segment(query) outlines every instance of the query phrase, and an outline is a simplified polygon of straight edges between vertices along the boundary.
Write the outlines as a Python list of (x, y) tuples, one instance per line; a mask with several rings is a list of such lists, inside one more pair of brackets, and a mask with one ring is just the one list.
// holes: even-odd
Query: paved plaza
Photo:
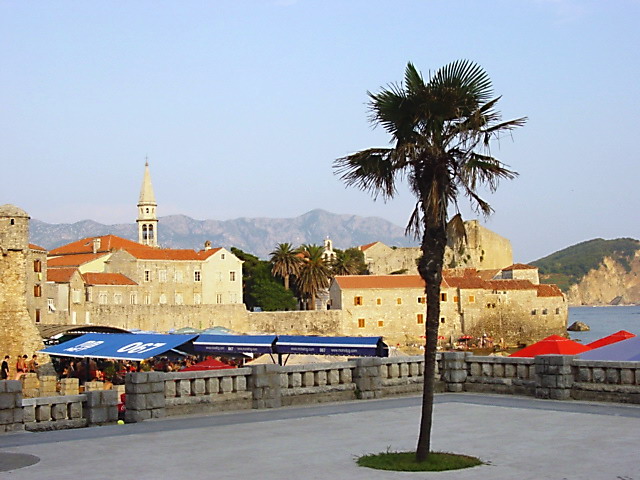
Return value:
[(259, 479), (263, 480), (316, 479), (471, 479), (512, 480), (541, 479), (640, 480), (640, 406), (550, 401), (508, 396), (460, 394), (445, 394), (436, 396), (434, 432), (432, 436), (434, 449), (478, 456), (487, 464), (461, 471), (433, 473), (384, 472), (358, 467), (353, 460), (359, 455), (390, 450), (413, 450), (416, 444), (421, 398), (412, 397), (225, 413), (196, 417), (177, 417), (132, 424), (38, 433), (17, 433), (0, 436), (0, 477), (15, 480), (124, 479)]

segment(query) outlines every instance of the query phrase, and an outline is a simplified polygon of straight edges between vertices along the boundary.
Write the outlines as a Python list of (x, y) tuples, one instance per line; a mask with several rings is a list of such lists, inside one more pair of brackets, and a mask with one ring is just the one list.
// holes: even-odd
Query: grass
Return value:
[(444, 452), (431, 452), (427, 461), (418, 463), (415, 458), (415, 452), (392, 452), (388, 451), (384, 453), (366, 455), (358, 458), (356, 463), (360, 466), (381, 470), (404, 471), (443, 471), (467, 468), (484, 464), (478, 458), (469, 456)]

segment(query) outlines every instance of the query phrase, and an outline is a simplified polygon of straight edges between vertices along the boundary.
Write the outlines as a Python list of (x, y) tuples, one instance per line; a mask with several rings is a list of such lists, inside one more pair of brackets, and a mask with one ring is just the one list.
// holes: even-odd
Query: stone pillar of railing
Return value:
[(116, 422), (118, 419), (118, 409), (117, 411), (118, 396), (116, 390), (95, 390), (86, 392), (85, 391), (86, 401), (84, 413), (89, 426), (96, 425), (101, 425)]
[(574, 381), (571, 364), (574, 358), (573, 356), (565, 355), (542, 355), (535, 357), (536, 384), (535, 393), (536, 398), (563, 400), (571, 399), (571, 388)]
[(46, 397), (55, 396), (57, 393), (57, 377), (52, 375), (48, 375), (44, 376), (40, 376), (39, 380), (38, 397)]
[(20, 381), (14, 380), (2, 380), (0, 383), (0, 432), (8, 432), (24, 430), (24, 415), (22, 405), (22, 385)]
[(165, 374), (162, 372), (141, 372), (137, 373), (128, 373), (125, 378), (125, 391), (126, 395), (125, 408), (125, 422), (130, 423), (134, 423), (153, 418), (163, 418), (166, 414), (165, 406), (166, 406), (164, 383), (164, 378)]
[(465, 352), (442, 352), (442, 366), (441, 377), (445, 384), (445, 388), (447, 392), (463, 392), (467, 376), (467, 370), (465, 358)]
[(20, 380), (22, 383), (22, 393), (25, 398), (34, 398), (39, 396), (39, 386), (40, 382), (36, 373), (26, 373), (21, 376)]
[(249, 365), (252, 370), (249, 380), (249, 388), (252, 393), (252, 408), (256, 409), (271, 408), (277, 408), (282, 405), (281, 398), (281, 369), (279, 365)]
[(382, 362), (381, 358), (375, 357), (363, 357), (361, 358), (356, 358), (356, 367), (353, 374), (353, 380), (356, 386), (356, 397), (360, 399), (366, 399), (381, 398), (383, 395), (381, 369)]
[(76, 378), (64, 378), (60, 380), (60, 395), (75, 395), (79, 394), (79, 380)]

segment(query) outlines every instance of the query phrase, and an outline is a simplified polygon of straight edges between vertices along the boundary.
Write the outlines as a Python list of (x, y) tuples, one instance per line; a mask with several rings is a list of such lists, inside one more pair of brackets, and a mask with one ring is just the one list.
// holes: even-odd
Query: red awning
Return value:
[(635, 337), (636, 335), (632, 333), (622, 330), (617, 332), (590, 343), (586, 344), (592, 349), (598, 348), (607, 345), (615, 343), (626, 339)]
[(551, 354), (570, 355), (575, 355), (592, 349), (590, 347), (557, 335), (552, 335), (544, 339), (508, 356), (511, 357), (527, 357), (532, 358), (539, 355)]
[(223, 369), (236, 368), (232, 366), (224, 363), (218, 360), (212, 358), (195, 364), (184, 368), (179, 371), (191, 371), (212, 370)]

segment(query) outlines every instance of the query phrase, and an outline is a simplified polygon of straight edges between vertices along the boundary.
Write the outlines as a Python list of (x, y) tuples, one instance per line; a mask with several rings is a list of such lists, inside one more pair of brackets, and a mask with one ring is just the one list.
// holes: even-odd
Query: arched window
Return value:
[(153, 225), (149, 225), (148, 228), (148, 238), (151, 240), (153, 240), (154, 236), (154, 230)]
[(143, 240), (147, 240), (148, 236), (147, 235), (147, 227), (148, 226), (144, 225), (142, 227), (142, 236)]

